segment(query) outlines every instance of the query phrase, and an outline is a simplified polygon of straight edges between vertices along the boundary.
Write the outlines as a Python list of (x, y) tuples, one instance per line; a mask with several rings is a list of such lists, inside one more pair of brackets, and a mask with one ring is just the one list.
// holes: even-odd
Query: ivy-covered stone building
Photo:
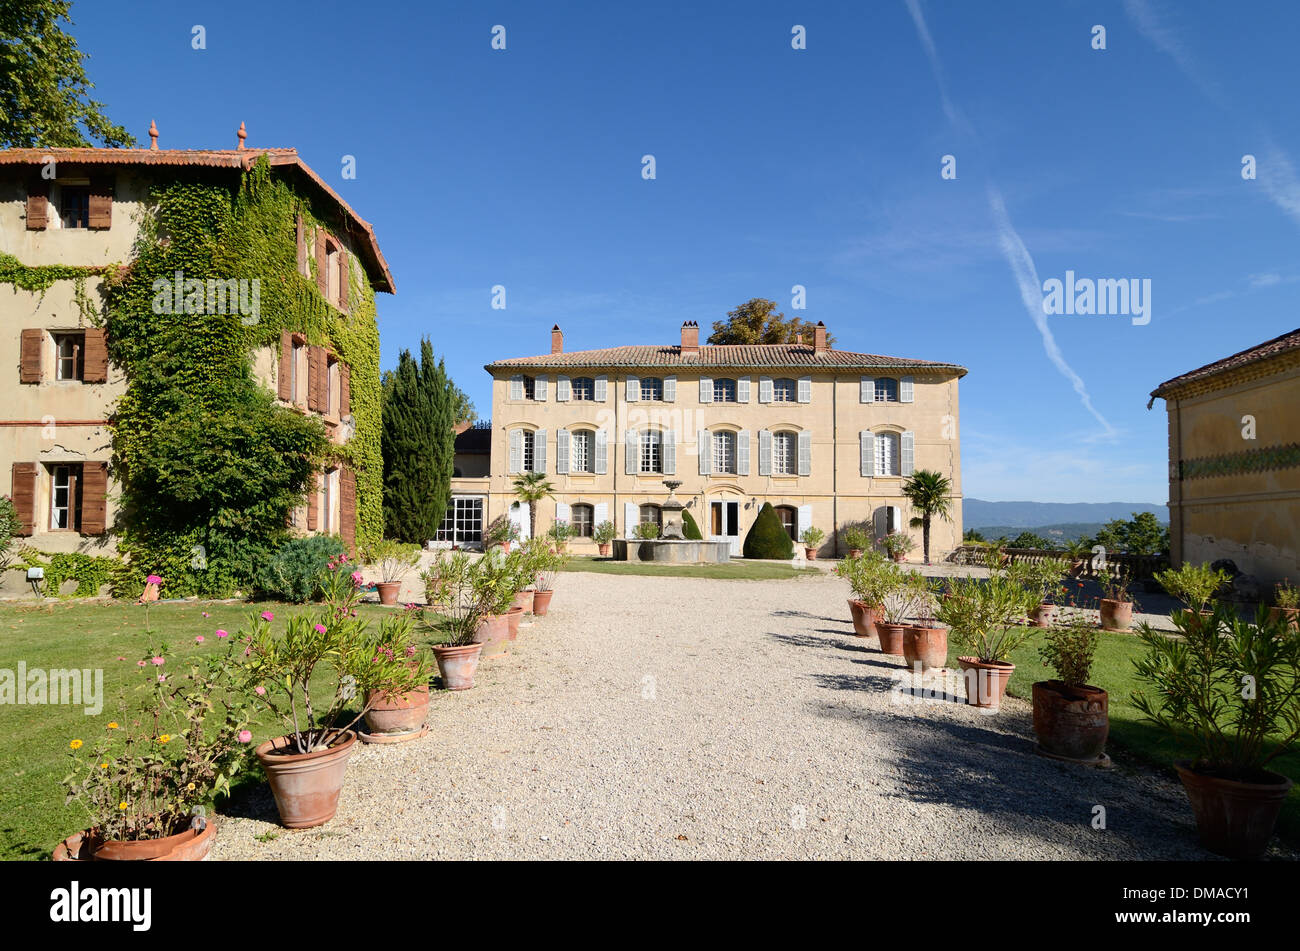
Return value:
[[(246, 149), (242, 125), (237, 150), (160, 150), (154, 128), (150, 149), (81, 148), (0, 150), (0, 356), (0, 469), (32, 547), (48, 552), (142, 551), (140, 570), (161, 571), (190, 551), (197, 566), (214, 531), (236, 539), (249, 528), (224, 480), (266, 475), (245, 430), (223, 446), (219, 410), (225, 396), (249, 379), (264, 388), (268, 438), (282, 457), (301, 444), (313, 472), (294, 477), (305, 491), (278, 496), (249, 518), (288, 523), (292, 532), (339, 534), (350, 547), (382, 532), (379, 353), (374, 294), (395, 289), (373, 230), (292, 148)], [(197, 424), (211, 444), (187, 434), (195, 405), (213, 413)], [(180, 443), (162, 463), (155, 457), (170, 440)]]

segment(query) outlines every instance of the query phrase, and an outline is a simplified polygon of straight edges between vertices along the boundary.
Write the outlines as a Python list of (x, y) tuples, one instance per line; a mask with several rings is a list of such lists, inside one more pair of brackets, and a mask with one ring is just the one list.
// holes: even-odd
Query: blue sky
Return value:
[[(1300, 278), (1300, 137), (1292, 101), (1300, 4), (1143, 0), (1107, 2), (742, 2), (642, 4), (281, 0), (252, 8), (205, 2), (76, 0), (72, 13), (98, 99), (143, 142), (154, 118), (163, 148), (232, 148), (244, 120), (251, 146), (293, 146), (375, 227), (399, 292), (378, 297), (384, 367), (426, 333), (485, 417), (490, 411), (487, 361), (548, 351), (551, 323), (562, 325), (568, 349), (675, 341), (683, 319), (706, 326), (749, 297), (775, 298), (789, 315), (792, 285), (807, 287), (806, 318), (825, 321), (843, 349), (960, 362), (964, 492), (971, 497), (1049, 501), (1166, 501), (1166, 418), (1160, 401), (1148, 412), (1146, 395), (1162, 380), (1300, 326), (1292, 305)], [(1045, 316), (1031, 314), (1045, 280), (1078, 277), (1151, 280), (1151, 323), (1112, 316)], [(1259, 419), (1261, 442), (1283, 442), (1296, 420)], [(955, 155), (957, 178), (941, 179), (941, 156)], [(642, 155), (655, 155), (657, 179), (642, 180)], [(1242, 179), (1244, 154), (1257, 156), (1258, 178)], [(491, 29), (506, 27), (506, 51), (491, 50)], [(495, 284), (506, 286), (506, 311), (490, 308)], [(193, 25), (205, 26), (207, 50), (191, 49)], [(791, 49), (793, 25), (806, 27), (807, 49)], [(356, 156), (356, 180), (342, 179), (343, 155)], [(1092, 49), (1092, 28), (1106, 27), (1106, 50)]]

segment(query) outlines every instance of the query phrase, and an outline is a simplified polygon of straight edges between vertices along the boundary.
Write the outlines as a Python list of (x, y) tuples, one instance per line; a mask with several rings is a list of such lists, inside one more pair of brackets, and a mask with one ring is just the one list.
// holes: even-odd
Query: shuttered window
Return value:
[(594, 433), (589, 430), (578, 430), (569, 434), (569, 471), (576, 473), (594, 473)]
[(49, 205), (48, 197), (49, 191), (48, 183), (40, 178), (29, 184), (26, 206), (26, 230), (44, 230), (48, 227)]
[(782, 403), (792, 403), (797, 401), (797, 385), (795, 380), (790, 378), (781, 378), (772, 381), (772, 389), (771, 402)]
[(49, 467), (50, 477), (50, 511), (49, 528), (53, 531), (79, 531), (81, 519), (81, 464), (54, 464)]
[(737, 402), (737, 384), (735, 379), (714, 379), (712, 389), (712, 402), (723, 403), (732, 403)]
[(874, 458), (875, 476), (896, 476), (900, 474), (899, 438), (896, 433), (875, 433)]
[(83, 379), (84, 334), (80, 332), (56, 332), (52, 334), (55, 347), (55, 379), (59, 381), (79, 381)]
[(34, 462), (16, 462), (12, 464), (11, 487), (11, 497), (17, 513), (19, 521), (17, 533), (22, 536), (31, 536), (34, 532), (36, 520), (36, 504), (38, 469), (38, 464)]
[(772, 434), (772, 472), (776, 475), (797, 475), (797, 433), (789, 431), (783, 431)]
[(45, 338), (45, 332), (37, 328), (26, 328), (21, 331), (20, 356), (20, 382), (24, 384), (36, 384), (41, 382), (42, 370), (42, 354)]
[(578, 377), (572, 379), (570, 387), (570, 399), (573, 401), (594, 401), (595, 393), (595, 383), (594, 378), (586, 377)]
[(656, 402), (664, 400), (664, 384), (662, 378), (649, 377), (640, 379), (638, 391), (638, 398), (643, 401), (654, 401)]
[(728, 431), (721, 431), (713, 433), (712, 474), (736, 474), (736, 434)]
[(874, 402), (898, 402), (899, 398), (898, 381), (892, 378), (876, 378), (874, 382)]
[(59, 185), (57, 189), (60, 221), (62, 228), (72, 230), (90, 228), (90, 187), (86, 185)]
[(639, 446), (639, 473), (662, 473), (663, 467), (661, 433), (656, 430), (647, 430), (640, 433)]

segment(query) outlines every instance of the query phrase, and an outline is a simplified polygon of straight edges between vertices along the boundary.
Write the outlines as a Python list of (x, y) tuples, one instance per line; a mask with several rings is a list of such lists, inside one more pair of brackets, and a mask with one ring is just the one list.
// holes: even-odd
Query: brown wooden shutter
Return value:
[(350, 405), (350, 369), (347, 364), (340, 362), (340, 417), (350, 415), (351, 410)]
[(315, 412), (326, 412), (322, 405), (325, 380), (324, 376), (328, 371), (326, 363), (324, 348), (317, 346), (310, 346), (308, 350), (308, 410)]
[(321, 487), (319, 474), (314, 474), (309, 481), (309, 488), (307, 498), (307, 508), (306, 512), (307, 530), (312, 533), (317, 529), (319, 501)]
[(106, 499), (108, 479), (107, 472), (107, 462), (84, 462), (82, 473), (82, 501), (81, 534), (98, 535), (105, 533), (107, 525)]
[(33, 534), (35, 522), (36, 494), (38, 471), (38, 464), (33, 462), (15, 462), (12, 466), (12, 477), (11, 496), (19, 518), (18, 535), (29, 536)]
[(306, 239), (305, 234), (305, 227), (302, 215), (299, 213), (296, 217), (296, 238), (297, 268), (300, 274), (308, 276)]
[(107, 229), (111, 227), (113, 197), (113, 183), (111, 178), (92, 178), (91, 182), (88, 206), (88, 226), (92, 229)]
[(316, 257), (316, 274), (318, 289), (322, 295), (328, 299), (328, 269), (326, 235), (323, 228), (317, 228), (315, 237)]
[(20, 361), (20, 382), (26, 384), (40, 383), (42, 375), (41, 360), (44, 343), (45, 333), (41, 328), (29, 328), (21, 330)]
[(86, 329), (84, 336), (83, 369), (83, 383), (106, 383), (108, 378), (108, 357), (107, 353), (105, 331), (101, 329)]
[(340, 473), (340, 523), (341, 535), (350, 555), (355, 556), (356, 536), (356, 479), (354, 471), (348, 467), (344, 467)]
[(342, 249), (338, 252), (339, 280), (339, 286), (338, 305), (340, 310), (346, 311), (349, 305), (350, 283), (350, 258), (347, 251)]
[(294, 358), (294, 353), (291, 333), (286, 330), (281, 332), (280, 339), (280, 348), (277, 383), (278, 387), (278, 398), (285, 401), (292, 401), (294, 395), (292, 391), (292, 362)]
[(48, 182), (38, 179), (29, 185), (26, 206), (26, 230), (45, 230), (48, 225)]

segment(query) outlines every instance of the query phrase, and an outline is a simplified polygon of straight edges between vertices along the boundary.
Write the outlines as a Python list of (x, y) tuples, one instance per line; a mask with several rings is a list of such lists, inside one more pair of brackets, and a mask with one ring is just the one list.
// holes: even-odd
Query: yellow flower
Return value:
[(119, 728), (119, 724), (115, 721), (108, 724), (108, 729), (115, 730)]
[(69, 743), (71, 750), (76, 750), (82, 747), (83, 743), (80, 739), (75, 739)]
[(103, 769), (107, 769), (110, 765), (106, 762), (100, 764), (100, 768)]
[(125, 811), (128, 807), (128, 802), (124, 801), (119, 803), (119, 810)]
[(187, 791), (194, 791), (196, 787), (194, 783), (192, 782), (187, 785)]
[(159, 742), (164, 744), (170, 741), (171, 737), (169, 734), (163, 734), (158, 737)]

